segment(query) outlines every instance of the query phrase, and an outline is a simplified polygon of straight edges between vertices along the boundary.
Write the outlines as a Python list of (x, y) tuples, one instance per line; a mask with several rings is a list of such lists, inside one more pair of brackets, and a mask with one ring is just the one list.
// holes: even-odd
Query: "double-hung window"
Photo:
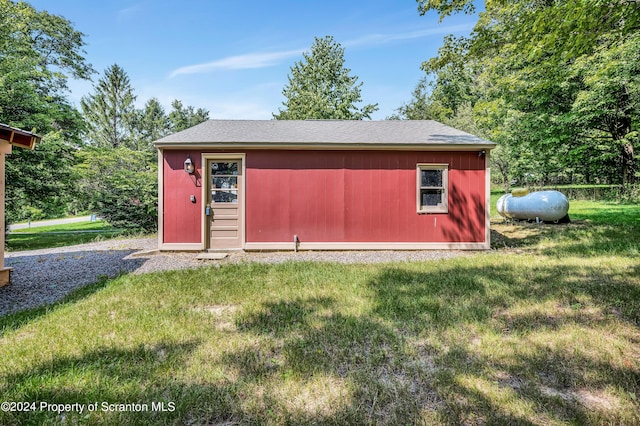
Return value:
[(447, 213), (448, 209), (448, 164), (417, 164), (417, 213)]

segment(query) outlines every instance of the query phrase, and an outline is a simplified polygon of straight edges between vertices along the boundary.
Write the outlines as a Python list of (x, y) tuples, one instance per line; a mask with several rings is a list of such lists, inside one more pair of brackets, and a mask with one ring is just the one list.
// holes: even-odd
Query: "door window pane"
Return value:
[(211, 162), (211, 175), (238, 175), (238, 162)]
[(236, 190), (227, 191), (214, 190), (212, 193), (212, 203), (238, 203), (238, 195)]
[(213, 188), (220, 188), (224, 189), (237, 188), (237, 177), (217, 177), (217, 176), (212, 178)]
[(238, 186), (238, 178), (239, 162), (235, 161), (222, 162), (213, 162), (210, 164), (211, 170), (211, 203), (238, 203), (238, 198), (237, 190)]

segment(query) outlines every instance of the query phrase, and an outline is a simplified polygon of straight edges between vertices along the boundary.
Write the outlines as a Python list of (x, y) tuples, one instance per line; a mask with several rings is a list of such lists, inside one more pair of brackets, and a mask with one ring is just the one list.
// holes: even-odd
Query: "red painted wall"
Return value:
[[(202, 224), (201, 214), (204, 209), (201, 198), (202, 190), (202, 176), (201, 153), (196, 151), (176, 150), (164, 150), (163, 161), (163, 229), (164, 243), (200, 243), (202, 239), (202, 234), (201, 230)], [(184, 171), (184, 162), (189, 154), (196, 168), (195, 173), (191, 176)], [(190, 199), (191, 194), (196, 197), (196, 202), (192, 203)]]
[[(477, 152), (440, 152), (322, 151), (255, 151), (247, 154), (246, 227), (247, 242), (285, 242), (293, 240), (293, 235), (297, 234), (301, 242), (482, 242), (485, 238), (485, 158), (479, 158)], [(417, 214), (416, 209), (416, 167), (418, 163), (449, 163), (449, 214)]]
[[(300, 151), (279, 151), (254, 150), (246, 152), (246, 221), (246, 242), (289, 242), (296, 233), (301, 242), (483, 242), (485, 238), (485, 158), (480, 158), (476, 152)], [(202, 174), (200, 151), (184, 151), (164, 150), (164, 243), (201, 243), (201, 215), (203, 211), (201, 196)], [(417, 214), (416, 209), (416, 167), (417, 163), (449, 163), (449, 212), (445, 214)], [(189, 176), (182, 170), (188, 152), (196, 166), (196, 176)], [(198, 201), (194, 204), (188, 200), (192, 193)]]

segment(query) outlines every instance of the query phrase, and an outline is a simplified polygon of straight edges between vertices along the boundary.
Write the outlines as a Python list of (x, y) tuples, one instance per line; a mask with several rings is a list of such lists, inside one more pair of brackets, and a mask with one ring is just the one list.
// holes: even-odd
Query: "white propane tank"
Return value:
[(569, 202), (565, 195), (558, 191), (552, 190), (550, 191), (541, 191), (533, 192), (523, 196), (513, 196), (510, 194), (505, 194), (498, 200), (496, 205), (498, 213), (502, 216), (509, 219), (550, 221), (549, 222), (557, 221), (563, 218), (567, 215), (569, 208)]

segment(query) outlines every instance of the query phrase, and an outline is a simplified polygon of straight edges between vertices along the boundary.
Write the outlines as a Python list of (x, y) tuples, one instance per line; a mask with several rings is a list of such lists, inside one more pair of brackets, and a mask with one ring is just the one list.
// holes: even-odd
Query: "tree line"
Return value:
[(124, 69), (116, 64), (108, 67), (94, 85), (92, 93), (82, 98), (79, 111), (68, 99), (68, 78), (90, 80), (97, 73), (86, 58), (84, 34), (75, 30), (69, 21), (63, 17), (37, 10), (27, 3), (0, 0), (0, 122), (16, 127), (35, 131), (44, 138), (33, 150), (14, 149), (6, 166), (6, 191), (5, 202), (7, 223), (30, 219), (37, 219), (87, 211), (99, 214), (115, 226), (155, 232), (157, 225), (157, 154), (151, 143), (168, 134), (188, 128), (210, 118), (207, 110), (184, 105), (175, 99), (168, 114), (157, 99), (151, 98), (141, 109), (135, 108), (136, 94)]
[[(409, 100), (387, 119), (433, 119), (498, 143), (490, 158), (495, 174), (508, 190), (510, 184), (611, 183), (633, 188), (638, 172), (634, 154), (639, 149), (640, 81), (640, 3), (623, 0), (487, 0), (472, 33), (466, 37), (446, 37), (436, 56), (422, 63), (425, 75), (416, 86)], [(182, 130), (209, 119), (209, 111), (174, 100), (168, 113), (154, 97), (140, 109), (135, 107), (136, 96), (126, 71), (116, 63), (106, 69), (77, 109), (68, 101), (68, 78), (90, 80), (96, 72), (85, 58), (84, 37), (66, 18), (33, 9), (28, 3), (0, 0), (0, 122), (37, 132), (45, 137), (34, 151), (15, 149), (6, 168), (6, 209), (8, 222), (85, 211), (96, 212), (117, 226), (154, 230), (157, 223), (157, 157), (152, 142), (170, 133)], [(362, 82), (345, 67), (344, 48), (330, 36), (316, 38), (301, 60), (293, 64), (282, 93), (285, 99), (273, 119), (370, 119), (378, 104), (362, 104)], [(475, 13), (473, 0), (418, 0), (418, 13), (437, 12), (442, 20), (455, 13)]]
[[(421, 64), (425, 74), (415, 87), (411, 99), (387, 119), (435, 120), (498, 143), (490, 158), (495, 180), (502, 183), (506, 193), (512, 185), (540, 186), (558, 184), (620, 184), (623, 196), (633, 200), (640, 197), (636, 183), (638, 172), (635, 156), (640, 144), (638, 129), (640, 122), (640, 3), (623, 0), (498, 0), (485, 2), (485, 11), (478, 14), (478, 21), (469, 37), (446, 36), (437, 56)], [(330, 37), (315, 39), (310, 51), (293, 66), (283, 93), (286, 99), (278, 113), (272, 115), (277, 119), (365, 119), (378, 109), (377, 104), (360, 106), (362, 86), (344, 65), (344, 49)], [(418, 0), (418, 13), (437, 12), (442, 20), (454, 13), (475, 13), (475, 2), (471, 0)]]
[(171, 105), (171, 111), (167, 114), (157, 98), (149, 99), (141, 110), (134, 107), (136, 97), (128, 76), (122, 67), (115, 64), (106, 69), (103, 76), (94, 84), (94, 92), (82, 98), (80, 104), (86, 127), (83, 134), (84, 148), (76, 152), (79, 162), (76, 169), (79, 173), (77, 190), (84, 195), (82, 208), (95, 212), (114, 226), (154, 232), (157, 228), (157, 152), (152, 143), (166, 135), (186, 129), (207, 120), (209, 116), (207, 109), (184, 106), (180, 100), (174, 100)]
[[(640, 3), (626, 0), (487, 0), (471, 34), (466, 37), (447, 37), (435, 57), (424, 62), (422, 67), (426, 74), (416, 87), (409, 102), (399, 108), (395, 119), (434, 119), (496, 142), (499, 146), (492, 153), (493, 168), (508, 190), (509, 183), (539, 185), (559, 183), (619, 184), (629, 195), (639, 174), (635, 156), (640, 144), (638, 129), (640, 114)], [(435, 11), (442, 20), (455, 13), (475, 13), (473, 0), (418, 0), (420, 14)]]
[[(87, 211), (96, 213), (117, 227), (155, 232), (157, 225), (157, 152), (151, 144), (166, 135), (191, 127), (210, 118), (207, 110), (184, 105), (175, 99), (168, 114), (156, 97), (148, 100), (141, 109), (135, 107), (136, 95), (126, 71), (116, 63), (108, 67), (93, 85), (93, 92), (81, 98), (79, 110), (68, 101), (68, 78), (90, 80), (96, 72), (85, 57), (83, 33), (75, 30), (70, 22), (63, 17), (36, 10), (26, 2), (0, 1), (0, 122), (39, 133), (43, 138), (33, 151), (15, 149), (6, 167), (6, 223), (29, 219), (37, 219)], [(344, 66), (344, 49), (330, 37), (316, 38), (310, 52), (304, 53), (304, 59), (294, 65), (289, 81), (283, 92), (287, 100), (274, 119), (332, 118), (347, 119), (369, 118), (378, 105), (356, 106), (361, 100), (361, 84)]]

